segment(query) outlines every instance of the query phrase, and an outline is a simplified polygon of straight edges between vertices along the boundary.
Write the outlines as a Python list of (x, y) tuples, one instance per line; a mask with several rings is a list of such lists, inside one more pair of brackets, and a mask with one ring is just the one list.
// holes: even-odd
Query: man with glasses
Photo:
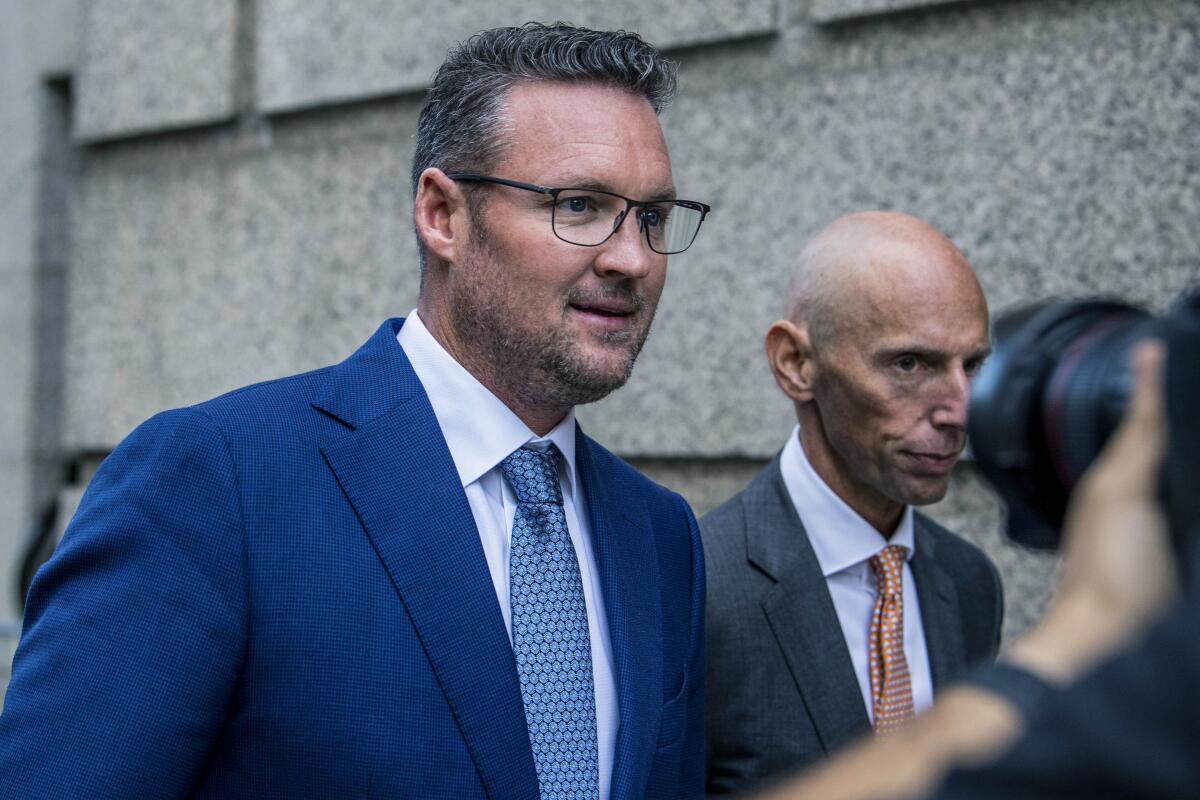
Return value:
[(328, 369), (247, 388), (195, 407), (160, 414), (132, 433), (99, 470), (59, 551), (35, 581), (0, 730), (0, 767), (7, 797), (85, 796), (626, 798), (700, 796), (703, 782), (703, 564), (696, 521), (681, 498), (653, 484), (581, 433), (572, 407), (600, 399), (625, 382), (648, 331), (666, 276), (667, 256), (691, 245), (709, 207), (677, 197), (657, 115), (674, 91), (673, 65), (636, 35), (532, 24), (483, 32), (454, 49), (437, 74), (420, 117), (414, 166), (415, 226), (423, 266), (419, 303), (407, 319), (390, 320), (351, 358)]

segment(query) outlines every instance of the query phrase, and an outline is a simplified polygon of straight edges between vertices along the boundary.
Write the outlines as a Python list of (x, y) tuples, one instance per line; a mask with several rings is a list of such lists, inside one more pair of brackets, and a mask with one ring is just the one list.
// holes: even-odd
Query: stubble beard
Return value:
[[(485, 234), (474, 236), (471, 252), (462, 265), (462, 276), (472, 276), (459, 284), (459, 289), (451, 299), (449, 314), (461, 341), (470, 343), (474, 356), (469, 369), (504, 400), (529, 408), (564, 409), (600, 400), (626, 383), (649, 331), (655, 311), (628, 280), (607, 284), (601, 290), (588, 292), (576, 287), (569, 291), (563, 301), (562, 326), (540, 327), (519, 324), (525, 321), (511, 310), (522, 308), (521, 294), (497, 282), (488, 285), (480, 260), (493, 257)], [(589, 357), (566, 326), (570, 304), (602, 299), (619, 300), (632, 308), (640, 323), (632, 330), (607, 333), (595, 338), (608, 349), (622, 349), (622, 362), (616, 365)], [(474, 225), (475, 232), (484, 230), (483, 226)]]

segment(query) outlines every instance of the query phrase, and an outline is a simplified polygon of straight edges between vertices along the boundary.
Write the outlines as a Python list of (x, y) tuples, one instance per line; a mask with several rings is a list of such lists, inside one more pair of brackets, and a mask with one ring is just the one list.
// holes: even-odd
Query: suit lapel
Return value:
[(965, 648), (960, 622), (960, 614), (953, 580), (936, 560), (936, 541), (920, 515), (914, 515), (915, 550), (910, 565), (915, 581), (932, 677), (935, 690), (961, 671), (965, 663)]
[(802, 524), (787, 493), (777, 457), (743, 493), (748, 559), (778, 582), (762, 599), (763, 609), (825, 751), (830, 752), (871, 729), (852, 662), (823, 574)]
[(326, 389), (313, 405), (354, 429), (322, 452), (358, 516), (408, 612), (489, 796), (537, 797), (538, 787), (514, 659), (476, 526), (451, 457), (426, 396), (394, 336), (401, 321), (391, 319), (359, 352), (332, 370)]
[(657, 555), (644, 507), (622, 494), (598, 456), (599, 447), (577, 429), (577, 466), (584, 496), (602, 585), (613, 656), (620, 722), (616, 738), (611, 787), (612, 800), (631, 800), (643, 795), (655, 746), (662, 701), (662, 648)]

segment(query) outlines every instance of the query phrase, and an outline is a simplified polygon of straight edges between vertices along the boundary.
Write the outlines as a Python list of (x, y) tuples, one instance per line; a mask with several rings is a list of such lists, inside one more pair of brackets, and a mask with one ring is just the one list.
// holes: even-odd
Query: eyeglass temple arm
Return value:
[(544, 186), (490, 176), (474, 173), (453, 172), (445, 175), (452, 180), (488, 182), (541, 193), (551, 195), (556, 194), (557, 190)]

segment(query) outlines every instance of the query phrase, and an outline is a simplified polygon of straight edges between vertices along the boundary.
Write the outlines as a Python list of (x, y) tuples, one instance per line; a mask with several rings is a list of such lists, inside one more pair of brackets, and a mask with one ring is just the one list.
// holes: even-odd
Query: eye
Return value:
[(964, 371), (968, 377), (974, 377), (981, 369), (985, 360), (984, 358), (975, 358), (964, 362)]
[(651, 227), (658, 227), (663, 221), (665, 216), (661, 210), (657, 208), (643, 208), (641, 216), (644, 225)]
[(564, 190), (558, 196), (555, 203), (556, 214), (562, 219), (573, 218), (577, 221), (583, 218), (592, 218), (598, 213), (605, 210), (607, 205), (604, 196), (575, 190)]
[(572, 213), (582, 213), (588, 210), (588, 203), (586, 198), (581, 196), (575, 196), (562, 199), (559, 205), (560, 209)]
[(903, 355), (896, 359), (895, 364), (896, 368), (902, 372), (907, 373), (915, 372), (920, 367), (920, 361), (915, 355)]

